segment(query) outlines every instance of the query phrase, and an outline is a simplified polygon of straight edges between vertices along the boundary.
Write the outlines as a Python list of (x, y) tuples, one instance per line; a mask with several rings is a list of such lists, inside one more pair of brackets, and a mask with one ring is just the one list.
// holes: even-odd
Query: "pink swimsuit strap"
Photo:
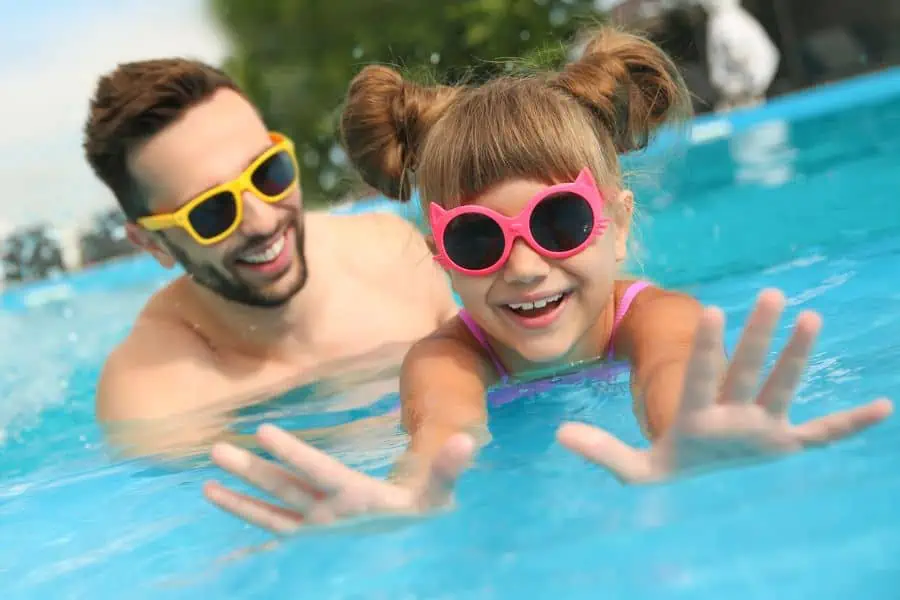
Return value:
[(508, 376), (507, 370), (489, 344), (484, 333), (471, 316), (465, 309), (461, 309), (458, 314), (460, 318), (467, 327), (471, 333), (484, 349), (490, 358), (501, 377), (505, 381)]
[[(640, 280), (631, 284), (626, 290), (616, 310), (608, 348), (607, 359), (612, 360), (615, 354), (613, 343), (613, 339), (620, 324), (638, 293), (652, 284), (646, 281)], [(458, 314), (460, 318), (475, 338), (482, 346), (490, 358), (503, 382), (508, 379), (509, 373), (489, 344), (485, 334), (465, 309), (461, 309)]]

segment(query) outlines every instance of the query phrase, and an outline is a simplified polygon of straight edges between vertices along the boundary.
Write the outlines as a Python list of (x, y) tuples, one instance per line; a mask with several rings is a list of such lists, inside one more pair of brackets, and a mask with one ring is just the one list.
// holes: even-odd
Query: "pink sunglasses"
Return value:
[(446, 210), (432, 202), (430, 206), (430, 219), (437, 252), (434, 259), (445, 268), (452, 268), (466, 275), (482, 276), (494, 273), (506, 263), (516, 239), (520, 237), (539, 255), (552, 259), (565, 259), (581, 252), (608, 227), (609, 218), (602, 216), (603, 200), (589, 169), (585, 167), (574, 182), (551, 186), (536, 195), (516, 217), (508, 217), (483, 206), (469, 204)]

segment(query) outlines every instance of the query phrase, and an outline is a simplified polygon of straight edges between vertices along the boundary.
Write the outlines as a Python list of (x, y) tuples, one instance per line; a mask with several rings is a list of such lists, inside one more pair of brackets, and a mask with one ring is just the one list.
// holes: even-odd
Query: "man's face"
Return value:
[[(233, 234), (215, 244), (201, 245), (183, 228), (173, 227), (152, 234), (137, 227), (133, 229), (133, 236), (163, 264), (178, 262), (195, 281), (227, 300), (250, 306), (281, 306), (306, 285), (307, 273), (304, 246), (303, 208), (299, 188), (295, 189), (278, 203), (266, 203), (248, 190), (242, 193), (243, 219)], [(273, 145), (266, 128), (256, 111), (242, 96), (230, 90), (220, 90), (207, 101), (191, 109), (181, 118), (132, 152), (128, 166), (148, 197), (150, 211), (155, 215), (173, 212), (204, 191), (237, 177), (258, 157)]]

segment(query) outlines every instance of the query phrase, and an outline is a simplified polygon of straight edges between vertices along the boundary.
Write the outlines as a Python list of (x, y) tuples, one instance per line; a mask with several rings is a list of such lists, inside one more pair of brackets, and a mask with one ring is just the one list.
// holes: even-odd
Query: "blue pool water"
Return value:
[[(491, 417), (495, 439), (460, 485), (458, 510), (406, 528), (367, 536), (345, 533), (298, 537), (273, 550), (226, 561), (224, 557), (269, 539), (209, 507), (201, 498), (200, 483), (221, 474), (207, 467), (169, 472), (108, 460), (92, 416), (92, 393), (102, 357), (123, 335), (148, 294), (172, 276), (142, 258), (73, 279), (6, 293), (0, 299), (0, 379), (3, 399), (0, 403), (0, 589), (4, 598), (31, 600), (78, 598), (276, 598), (614, 598), (767, 599), (896, 598), (900, 587), (900, 485), (897, 417), (852, 441), (782, 462), (650, 488), (625, 487), (567, 454), (552, 441), (557, 422), (575, 418), (599, 424), (634, 444), (643, 443), (622, 386), (600, 390), (586, 382), (502, 408)], [(900, 75), (891, 72), (777, 102), (760, 110), (699, 122), (688, 140), (632, 161), (641, 209), (638, 260), (646, 275), (725, 308), (732, 344), (759, 288), (776, 285), (788, 295), (790, 318), (803, 308), (821, 311), (826, 325), (792, 416), (799, 421), (886, 395), (900, 397), (900, 204), (894, 199), (900, 184)], [(335, 452), (350, 462), (381, 473), (404, 441), (392, 428)], [(784, 342), (789, 320), (778, 337)]]

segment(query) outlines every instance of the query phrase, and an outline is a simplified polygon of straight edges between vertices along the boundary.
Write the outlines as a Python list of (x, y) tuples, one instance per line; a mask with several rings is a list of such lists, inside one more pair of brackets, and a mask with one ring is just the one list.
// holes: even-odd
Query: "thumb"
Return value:
[(464, 471), (470, 466), (474, 456), (476, 446), (474, 438), (470, 435), (460, 433), (450, 437), (443, 445), (432, 463), (428, 477), (419, 499), (420, 508), (424, 509), (446, 505), (450, 503), (457, 480)]
[(652, 470), (649, 462), (643, 453), (629, 446), (614, 436), (599, 428), (582, 423), (569, 422), (562, 425), (557, 431), (557, 441), (566, 448), (605, 469), (622, 481), (629, 483), (649, 482), (652, 478)]

